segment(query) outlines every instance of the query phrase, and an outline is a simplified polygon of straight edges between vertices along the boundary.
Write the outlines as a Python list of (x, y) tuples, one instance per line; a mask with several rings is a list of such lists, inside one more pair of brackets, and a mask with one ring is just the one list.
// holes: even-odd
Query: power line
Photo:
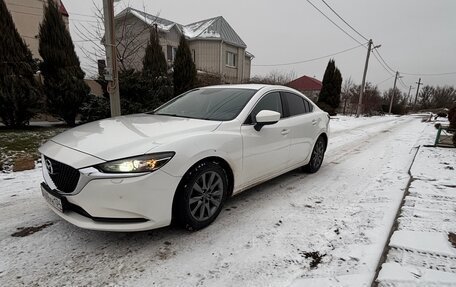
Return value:
[(339, 15), (326, 1), (322, 0), (321, 0), (332, 12), (348, 26), (355, 32), (360, 36), (367, 41), (368, 41), (368, 38), (367, 38), (360, 33), (352, 26)]
[(318, 11), (327, 19), (344, 33), (356, 42), (361, 45), (364, 45), (342, 28), (331, 19), (323, 12), (309, 0), (305, 0)]
[(43, 9), (42, 5), (41, 7), (37, 7), (24, 5), (13, 3), (9, 3), (6, 5), (11, 6), (9, 5), (14, 6), (23, 7), (31, 9), (43, 10)]
[(20, 14), (29, 15), (38, 16), (42, 17), (43, 15), (44, 14), (39, 14), (24, 12), (12, 10), (9, 11), (11, 12)]
[[(451, 75), (456, 74), (456, 70), (455, 72), (437, 73), (413, 73), (399, 72), (403, 75), (418, 76), (438, 76)], [(390, 71), (394, 72), (394, 71), (384, 59), (381, 55), (379, 51), (375, 51), (378, 55), (382, 61)]]
[(100, 23), (99, 21), (91, 20), (75, 19), (72, 17), (70, 17), (70, 21), (74, 21), (82, 23), (98, 23), (96, 24)]
[(389, 80), (393, 78), (395, 76), (391, 76), (386, 79), (379, 82), (375, 84), (376, 86), (380, 85)]
[[(38, 10), (43, 11), (43, 7), (36, 7), (34, 6), (24, 5), (13, 3), (9, 3), (8, 6), (10, 5), (13, 6), (22, 7), (30, 9), (34, 9)], [(76, 15), (86, 17), (94, 18), (98, 19), (98, 17), (94, 15), (85, 14), (72, 12), (68, 12), (69, 16), (74, 15)], [(21, 13), (27, 13), (25, 12), (14, 11), (12, 12)]]
[(375, 51), (385, 65), (388, 69), (394, 73), (395, 73), (396, 70), (392, 69), (384, 59), (381, 55), (379, 51), (377, 51), (379, 50)]
[[(355, 38), (345, 30), (338, 25), (321, 10), (309, 0), (305, 0), (314, 8), (328, 20), (340, 30), (348, 36), (359, 44), (365, 46), (362, 44)], [(386, 71), (391, 75), (397, 71), (391, 67), (378, 51), (375, 51), (373, 54), (376, 59), (382, 67)], [(417, 76), (438, 76), (455, 75), (456, 71), (452, 72), (438, 73), (418, 73), (400, 72), (404, 75)], [(321, 0), (332, 12), (356, 33), (362, 38), (368, 40), (365, 36), (360, 33), (339, 15), (325, 0)], [(401, 79), (401, 85), (405, 85)]]
[(22, 35), (21, 35), (21, 37), (33, 39), (36, 39), (34, 40), (39, 39), (37, 37)]
[[(24, 12), (20, 11), (10, 10), (12, 12), (20, 14), (29, 15), (35, 16), (44, 17), (44, 14), (40, 14)], [(78, 19), (73, 19), (75, 18), (71, 17), (70, 20), (82, 23), (99, 23), (99, 21)]]
[(391, 72), (388, 68), (387, 69), (384, 65), (380, 60), (375, 53), (372, 53), (374, 57), (381, 66), (386, 72), (394, 77), (393, 73), (391, 73)]
[(305, 60), (294, 62), (287, 63), (271, 64), (263, 64), (251, 65), (254, 66), (284, 66), (298, 64), (314, 61), (322, 59), (336, 55), (350, 51), (365, 45), (365, 43), (360, 45), (347, 49), (334, 53), (327, 55), (315, 58)]
[(86, 17), (94, 18), (99, 19), (97, 16), (85, 14), (70, 12), (67, 13), (71, 16), (72, 15), (76, 15)]
[(455, 72), (438, 73), (409, 73), (403, 72), (401, 73), (405, 75), (416, 76), (438, 76), (451, 75), (456, 74), (456, 70)]
[(408, 86), (406, 85), (402, 79), (402, 77), (400, 77), (399, 80), (400, 84), (404, 87), (403, 88), (407, 89)]

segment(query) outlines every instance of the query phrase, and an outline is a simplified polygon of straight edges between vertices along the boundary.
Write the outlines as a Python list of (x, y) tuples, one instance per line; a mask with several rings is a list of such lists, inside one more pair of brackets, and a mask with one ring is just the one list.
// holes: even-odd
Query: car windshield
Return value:
[(154, 111), (153, 114), (158, 115), (166, 115), (179, 117), (225, 121), (234, 119), (240, 112), (246, 104), (257, 91), (253, 89), (227, 88), (205, 88), (190, 91), (174, 99), (168, 103)]

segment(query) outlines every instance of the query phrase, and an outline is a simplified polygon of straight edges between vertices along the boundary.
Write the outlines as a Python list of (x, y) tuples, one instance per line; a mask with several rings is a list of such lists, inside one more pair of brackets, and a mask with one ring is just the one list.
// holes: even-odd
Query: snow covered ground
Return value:
[[(0, 286), (262, 286), (370, 286), (409, 180), (408, 171), (419, 145), (436, 134), (430, 123), (422, 123), (419, 117), (391, 117), (364, 118), (339, 117), (331, 120), (331, 137), (324, 164), (318, 173), (310, 175), (294, 171), (245, 192), (228, 200), (223, 211), (214, 223), (206, 229), (191, 233), (175, 227), (136, 233), (113, 233), (82, 230), (61, 220), (48, 209), (39, 191), (41, 176), (40, 169), (0, 175)], [(454, 213), (451, 221), (445, 223), (448, 228), (454, 228)], [(427, 166), (425, 159), (420, 165)]]
[(456, 286), (456, 249), (449, 241), (449, 232), (456, 233), (456, 150), (447, 148), (421, 147), (411, 171), (412, 181), (398, 220), (398, 228), (393, 234), (389, 246), (389, 250), (386, 263), (383, 264), (378, 278), (379, 286)]

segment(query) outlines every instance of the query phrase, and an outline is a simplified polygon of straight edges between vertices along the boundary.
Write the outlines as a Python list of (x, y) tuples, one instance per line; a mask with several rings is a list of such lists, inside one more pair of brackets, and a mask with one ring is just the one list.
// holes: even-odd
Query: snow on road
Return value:
[[(61, 220), (48, 209), (38, 190), (42, 175), (38, 170), (0, 175), (0, 286), (98, 286), (102, 285), (125, 286), (311, 286), (319, 285), (366, 286), (371, 284), (379, 260), (409, 179), (407, 172), (415, 154), (421, 136), (433, 132), (430, 125), (414, 117), (382, 117), (357, 119), (343, 117), (331, 120), (332, 133), (324, 164), (318, 173), (310, 175), (294, 171), (249, 190), (228, 200), (218, 219), (206, 229), (191, 233), (175, 227), (136, 233), (114, 233), (83, 230)], [(12, 233), (28, 231), (27, 227), (35, 227), (50, 224), (39, 231), (24, 237), (12, 237)]]

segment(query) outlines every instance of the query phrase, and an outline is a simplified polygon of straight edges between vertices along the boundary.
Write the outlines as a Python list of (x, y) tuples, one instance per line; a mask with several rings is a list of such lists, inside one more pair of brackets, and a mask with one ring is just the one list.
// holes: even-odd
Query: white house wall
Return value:
[(188, 42), (192, 55), (194, 50), (195, 59), (194, 60), (196, 68), (210, 73), (219, 74), (220, 72), (220, 41), (212, 41), (208, 40), (204, 41), (198, 40)]
[[(222, 79), (227, 83), (237, 83), (244, 82), (250, 78), (250, 58), (245, 56), (245, 49), (228, 44), (219, 40), (201, 39), (189, 40), (189, 47), (194, 58), (195, 65), (197, 69), (211, 73), (222, 75)], [(134, 43), (128, 46), (125, 54), (129, 54), (128, 59), (125, 60), (125, 68), (132, 68), (138, 70), (142, 70), (142, 62), (150, 36), (149, 28), (152, 28), (141, 21), (139, 21), (135, 16), (129, 15), (124, 18), (118, 19), (116, 24), (116, 37), (117, 41), (128, 42), (131, 36), (135, 38)], [(166, 32), (162, 31), (159, 32), (160, 44), (167, 60), (167, 46), (178, 47), (181, 34), (177, 28), (173, 27), (170, 31)], [(226, 54), (228, 51), (236, 54), (236, 67), (231, 67), (226, 64)], [(124, 52), (124, 48), (120, 44), (118, 50), (121, 56)]]

